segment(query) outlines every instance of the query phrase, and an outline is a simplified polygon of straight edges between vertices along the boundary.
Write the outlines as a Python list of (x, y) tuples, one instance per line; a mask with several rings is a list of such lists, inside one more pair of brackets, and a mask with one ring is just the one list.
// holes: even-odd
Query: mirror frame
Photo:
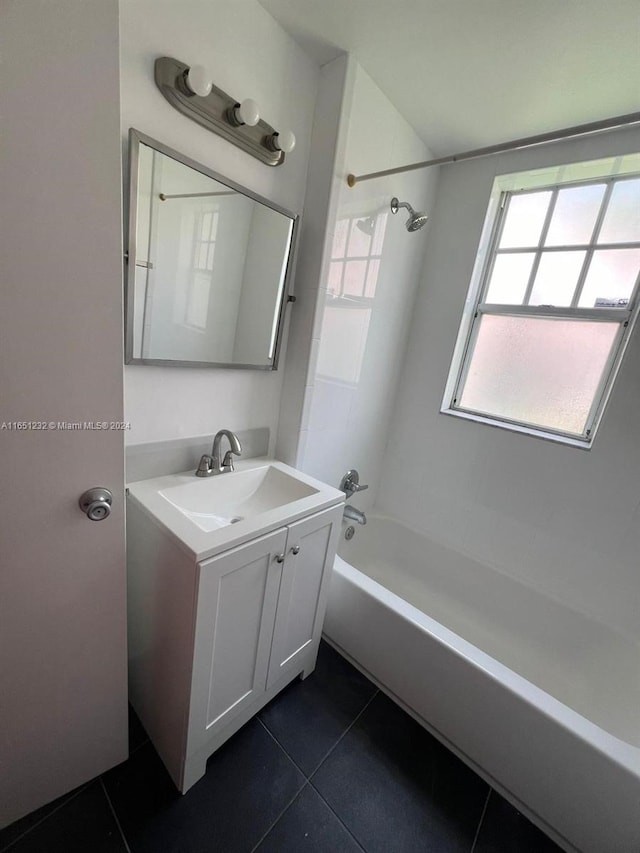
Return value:
[[(297, 248), (299, 224), (299, 216), (183, 154), (131, 127), (128, 136), (129, 152), (129, 181), (127, 234), (128, 246), (124, 254), (126, 267), (125, 276), (125, 315), (124, 319), (125, 337), (125, 364), (174, 367), (200, 367), (263, 370), (277, 370), (285, 325), (285, 316), (287, 305), (295, 301), (292, 291)], [(235, 191), (289, 218), (292, 222), (291, 240), (283, 283), (281, 304), (279, 308), (273, 358), (270, 364), (259, 365), (222, 362), (208, 362), (166, 359), (135, 358), (133, 352), (134, 320), (133, 316), (136, 260), (137, 253), (136, 238), (138, 212), (137, 208), (139, 149), (141, 143), (217, 181)]]

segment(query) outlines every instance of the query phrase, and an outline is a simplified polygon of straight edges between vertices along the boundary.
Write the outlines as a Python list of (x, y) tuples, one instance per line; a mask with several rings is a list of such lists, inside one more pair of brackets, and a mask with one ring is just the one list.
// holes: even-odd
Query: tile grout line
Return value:
[(490, 785), (489, 788), (482, 812), (479, 821), (471, 848), (470, 853), (474, 853), (480, 832), (487, 809), (489, 800), (492, 790)]
[[(310, 778), (299, 766), (273, 734), (268, 728), (266, 724), (258, 717), (259, 721), (276, 744), (303, 775), (305, 779), (305, 784), (298, 792), (293, 799), (279, 815), (259, 841), (257, 845), (252, 849), (251, 853), (256, 853), (260, 845), (283, 816), (288, 809), (301, 794), (305, 787), (310, 786), (335, 817), (347, 833), (354, 841), (360, 849), (366, 852), (358, 840), (353, 834), (349, 828), (313, 784)], [(376, 694), (374, 694), (334, 745), (334, 748), (342, 738), (365, 710)], [(324, 759), (313, 772), (315, 773), (324, 761)], [(328, 752), (325, 759), (329, 754)]]
[[(377, 687), (373, 694), (361, 710), (325, 756), (316, 769), (313, 771), (312, 776), (316, 774), (324, 764), (343, 739), (368, 708), (380, 691)], [(341, 825), (358, 846), (362, 850), (366, 852), (366, 850), (348, 826), (321, 793), (314, 784), (310, 776), (309, 784), (325, 804)]]
[(297, 791), (293, 797), (286, 805), (258, 841), (255, 846), (251, 849), (251, 853), (255, 853), (259, 847), (280, 820), (301, 794), (306, 787), (310, 784), (309, 780), (305, 776), (305, 781), (301, 788)]
[(138, 751), (151, 742), (150, 738), (148, 736), (145, 741), (137, 745), (133, 750), (129, 750), (127, 761), (131, 759), (133, 755), (135, 755)]
[(64, 800), (64, 802), (48, 813), (8, 844), (7, 846), (0, 848), (0, 853), (4, 853), (13, 847), (26, 836), (55, 814), (82, 793), (92, 782), (87, 782), (79, 788), (79, 789), (76, 793)]
[(278, 740), (265, 723), (257, 716), (258, 721), (263, 727), (270, 737), (284, 754), (292, 763), (303, 776), (306, 782), (309, 782), (309, 777), (305, 771), (301, 768), (295, 760)]
[(100, 783), (112, 814), (126, 849), (127, 853), (131, 853), (131, 850), (128, 844), (127, 840), (116, 812), (108, 793), (102, 777), (100, 777)]
[(366, 853), (366, 849), (359, 841), (352, 831), (321, 793), (316, 787), (310, 779), (308, 783), (314, 791), (335, 817), (344, 829), (362, 851)]
[(361, 850), (366, 851), (359, 841), (353, 834), (349, 828), (322, 795), (311, 781), (311, 777), (315, 774), (330, 756), (341, 741), (347, 734), (367, 709), (380, 690), (376, 688), (373, 694), (326, 754), (320, 763), (312, 772), (311, 776), (307, 775), (270, 730), (264, 721), (257, 715), (258, 720), (269, 735), (273, 740), (305, 778), (305, 783), (265, 833), (250, 853), (255, 853), (260, 845), (293, 803), (300, 795), (308, 784), (336, 818), (340, 824)]
[(307, 781), (311, 782), (311, 777), (317, 772), (352, 727), (366, 710), (375, 697), (380, 692), (377, 687), (373, 694), (358, 713), (315, 768), (310, 775), (306, 773), (278, 740), (261, 718), (257, 716), (258, 720), (273, 740), (303, 775)]
[(342, 740), (364, 713), (380, 691), (377, 687), (376, 690), (360, 711), (334, 744), (308, 778), (310, 782), (312, 777), (317, 773), (334, 751)]

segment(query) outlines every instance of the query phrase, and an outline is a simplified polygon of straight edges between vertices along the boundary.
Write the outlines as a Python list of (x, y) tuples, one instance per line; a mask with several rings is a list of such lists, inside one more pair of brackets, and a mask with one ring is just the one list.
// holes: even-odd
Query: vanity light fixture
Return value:
[(205, 97), (210, 94), (212, 87), (212, 81), (206, 67), (199, 65), (194, 65), (189, 68), (185, 76), (186, 85), (190, 92), (201, 97)]
[(296, 142), (295, 135), (289, 130), (278, 131), (261, 119), (259, 105), (251, 98), (239, 102), (214, 85), (207, 70), (199, 65), (189, 66), (171, 57), (160, 57), (155, 61), (155, 82), (165, 98), (180, 112), (270, 166), (278, 166), (284, 162), (286, 154), (293, 150)]
[(253, 127), (258, 124), (260, 117), (259, 107), (256, 101), (250, 98), (244, 100), (239, 104), (235, 104), (228, 112), (228, 118), (231, 124), (235, 127), (246, 125)]
[(288, 130), (276, 132), (266, 139), (265, 143), (270, 150), (277, 151), (281, 151), (285, 153), (289, 153), (294, 149), (296, 142), (296, 138), (292, 131)]

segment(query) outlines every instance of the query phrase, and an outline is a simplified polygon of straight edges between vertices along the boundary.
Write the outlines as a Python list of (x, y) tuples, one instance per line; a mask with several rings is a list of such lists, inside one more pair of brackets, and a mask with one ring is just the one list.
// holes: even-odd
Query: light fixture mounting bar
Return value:
[(244, 125), (233, 126), (227, 117), (230, 111), (238, 104), (236, 100), (212, 84), (211, 93), (204, 97), (191, 93), (184, 80), (190, 66), (170, 57), (161, 57), (155, 60), (154, 76), (156, 84), (169, 103), (181, 113), (270, 166), (278, 166), (284, 162), (285, 156), (283, 151), (270, 149), (266, 142), (276, 134), (276, 130), (261, 119), (255, 126)]

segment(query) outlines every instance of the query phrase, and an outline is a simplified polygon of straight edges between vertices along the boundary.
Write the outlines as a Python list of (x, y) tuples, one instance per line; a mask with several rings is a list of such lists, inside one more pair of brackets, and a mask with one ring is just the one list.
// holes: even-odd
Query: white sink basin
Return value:
[(207, 478), (194, 478), (191, 482), (175, 485), (159, 491), (159, 495), (175, 507), (203, 531), (211, 531), (227, 525), (237, 523), (318, 493), (317, 489), (271, 465), (253, 469), (222, 474)]
[(267, 459), (250, 459), (237, 462), (235, 471), (206, 478), (196, 478), (194, 471), (139, 481), (128, 485), (128, 499), (169, 532), (180, 547), (198, 560), (202, 560), (317, 511), (334, 506), (344, 500), (344, 493), (280, 462)]

